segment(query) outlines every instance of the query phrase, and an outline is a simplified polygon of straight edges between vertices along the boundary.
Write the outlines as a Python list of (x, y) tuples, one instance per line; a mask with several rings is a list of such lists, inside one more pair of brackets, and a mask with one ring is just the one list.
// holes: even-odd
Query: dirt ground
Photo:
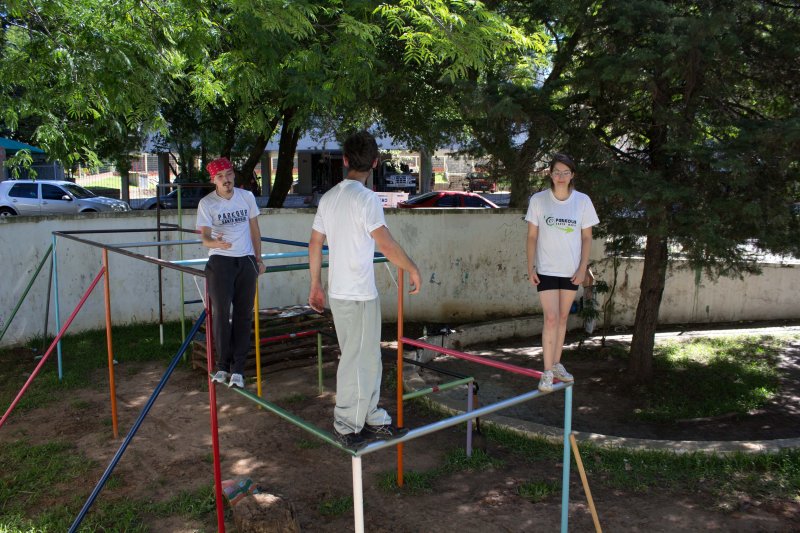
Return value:
[[(436, 479), (432, 491), (418, 495), (380, 489), (380, 475), (396, 470), (396, 450), (386, 450), (363, 457), (366, 531), (374, 532), (551, 532), (559, 529), (561, 510), (560, 492), (534, 505), (516, 492), (521, 483), (544, 480), (560, 486), (561, 464), (553, 460), (525, 461), (492, 441), (486, 443), (488, 454), (505, 462), (488, 470), (444, 475)], [(320, 503), (352, 496), (351, 458), (272, 414), (258, 408), (242, 396), (221, 388), (218, 394), (223, 478), (249, 477), (268, 492), (281, 495), (295, 506), (303, 532), (340, 532), (353, 530), (352, 511), (331, 518), (320, 513)], [(166, 499), (177, 492), (207, 486), (213, 480), (208, 395), (204, 374), (179, 365), (117, 467), (118, 485), (100, 494), (99, 499), (115, 497)], [(794, 501), (742, 505), (732, 511), (720, 510), (709, 493), (652, 491), (634, 493), (597, 487), (592, 490), (604, 531), (660, 532), (685, 531), (800, 531), (800, 504)], [(0, 441), (26, 440), (32, 444), (60, 440), (72, 442), (99, 466), (78, 485), (53, 489), (88, 495), (122, 442), (112, 438), (106, 376), (99, 371), (91, 388), (68, 392), (46, 407), (14, 414), (0, 432)], [(326, 366), (325, 394), (317, 395), (316, 368), (296, 369), (265, 376), (265, 397), (325, 430), (332, 430), (334, 367)], [(116, 370), (120, 427), (123, 433), (130, 428), (166, 369), (166, 363), (128, 364), (121, 353)], [(446, 453), (464, 445), (463, 430), (449, 429), (405, 444), (405, 472), (429, 470), (441, 465)], [(570, 484), (569, 522), (571, 531), (594, 531), (593, 524), (577, 472), (573, 469)], [(182, 520), (159, 521), (143, 517), (152, 532), (212, 531), (217, 527), (213, 518), (207, 523), (186, 523)], [(435, 420), (412, 410), (406, 413), (406, 425), (413, 428)], [(394, 391), (384, 389), (384, 404), (394, 413)], [(235, 531), (229, 511), (225, 528)], [(585, 370), (575, 368), (578, 377)]]
[[(627, 438), (678, 440), (765, 440), (789, 438), (800, 438), (800, 341), (791, 342), (779, 357), (780, 385), (781, 393), (760, 409), (741, 415), (726, 413), (713, 417), (681, 420), (677, 423), (660, 423), (637, 420), (632, 413), (642, 406), (642, 399), (624, 378), (627, 362), (611, 355), (611, 351), (602, 348), (596, 337), (584, 345), (591, 347), (591, 355), (578, 358), (565, 356), (565, 364), (576, 380), (573, 396), (573, 430)], [(474, 376), (479, 386), (481, 403), (487, 404), (534, 389), (537, 380), (442, 356), (432, 363), (438, 367)], [(487, 343), (469, 347), (470, 352), (527, 368), (541, 368), (541, 347), (531, 345), (531, 339), (512, 339), (501, 343)], [(563, 427), (564, 394), (553, 394), (503, 411), (503, 415), (550, 426)], [(466, 398), (464, 391), (455, 389), (444, 394), (453, 406), (463, 409)], [(441, 379), (440, 375), (424, 370), (422, 375), (430, 386)], [(611, 340), (606, 345), (621, 344), (619, 340)], [(575, 338), (566, 340), (574, 346), (578, 343)]]

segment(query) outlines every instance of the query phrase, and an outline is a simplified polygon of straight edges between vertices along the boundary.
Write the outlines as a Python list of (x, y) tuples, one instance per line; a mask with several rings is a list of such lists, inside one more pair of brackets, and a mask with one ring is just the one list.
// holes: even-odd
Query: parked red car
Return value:
[(475, 193), (456, 191), (433, 191), (415, 197), (406, 201), (397, 204), (399, 208), (498, 208), (498, 206), (492, 202)]
[(465, 177), (464, 190), (471, 192), (481, 191), (482, 192), (495, 192), (496, 188), (496, 183), (490, 177), (488, 173), (484, 172), (468, 172)]

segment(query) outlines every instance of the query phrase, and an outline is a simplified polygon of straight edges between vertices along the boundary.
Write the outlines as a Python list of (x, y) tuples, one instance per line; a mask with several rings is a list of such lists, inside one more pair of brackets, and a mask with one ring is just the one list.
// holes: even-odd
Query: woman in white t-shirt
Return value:
[(574, 381), (573, 377), (560, 362), (564, 342), (569, 311), (577, 293), (577, 288), (585, 279), (592, 240), (592, 229), (599, 221), (591, 200), (587, 195), (574, 190), (575, 165), (572, 159), (564, 154), (556, 154), (550, 164), (551, 188), (532, 195), (525, 219), (528, 223), (527, 248), (528, 278), (538, 291), (544, 315), (542, 338), (544, 369), (538, 387), (541, 392), (552, 392), (554, 378), (567, 382)]

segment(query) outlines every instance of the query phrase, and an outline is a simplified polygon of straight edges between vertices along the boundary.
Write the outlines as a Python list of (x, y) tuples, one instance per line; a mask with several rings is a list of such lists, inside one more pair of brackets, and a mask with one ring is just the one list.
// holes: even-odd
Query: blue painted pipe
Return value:
[(206, 318), (205, 309), (200, 315), (193, 327), (176, 354), (144, 407), (120, 447), (78, 515), (69, 530), (70, 533), (75, 533), (85, 517), (89, 509), (101, 491), (119, 461), (161, 392), (175, 368), (182, 358), (190, 343)]

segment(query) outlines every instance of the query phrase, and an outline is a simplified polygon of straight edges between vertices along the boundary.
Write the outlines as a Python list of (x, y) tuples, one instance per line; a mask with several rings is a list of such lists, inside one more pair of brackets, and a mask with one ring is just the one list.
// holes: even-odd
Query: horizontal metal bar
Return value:
[(274, 404), (259, 397), (248, 390), (236, 387), (230, 389), (249, 399), (268, 410), (301, 428), (311, 433), (339, 449), (351, 455), (355, 455), (355, 451), (345, 447), (330, 433), (319, 428), (310, 423), (305, 421)]
[[(411, 430), (404, 436), (390, 440), (374, 442), (357, 451), (354, 455), (361, 456), (371, 453), (436, 432), (468, 421), (475, 418), (480, 418), (486, 415), (524, 402), (545, 394), (538, 390), (534, 390), (524, 394), (517, 396), (467, 412), (418, 428)], [(557, 383), (553, 387), (553, 392), (564, 389), (572, 384)]]
[(140, 242), (124, 243), (120, 243), (111, 245), (111, 246), (121, 248), (147, 247), (152, 246), (165, 246), (172, 245), (195, 244), (199, 244), (203, 241), (194, 239), (196, 240), (161, 241)]
[[(302, 257), (307, 257), (309, 252), (279, 252), (277, 253), (273, 253), (261, 254), (261, 258), (266, 260), (291, 258)], [(208, 261), (208, 257), (202, 258), (172, 261), (173, 264), (187, 265), (198, 264), (202, 264)], [(324, 250), (322, 255), (327, 255), (328, 251)]]
[(407, 393), (403, 395), (403, 400), (411, 399), (454, 388), (460, 385), (464, 385), (474, 381), (474, 377), (468, 377), (440, 385), (414, 391)]
[(542, 372), (510, 364), (475, 355), (462, 352), (413, 339), (402, 337), (398, 342), (405, 344), (422, 348), (452, 356), (457, 358), (508, 371), (513, 373), (520, 374), (532, 377), (541, 378)]
[(194, 276), (205, 277), (204, 271), (197, 269), (179, 265), (175, 265), (168, 261), (144, 255), (129, 251), (123, 248), (119, 248), (94, 241), (77, 237), (71, 232), (52, 232), (52, 234), (61, 237), (78, 242), (99, 248), (104, 249), (123, 255), (158, 265), (165, 268), (181, 271)]

